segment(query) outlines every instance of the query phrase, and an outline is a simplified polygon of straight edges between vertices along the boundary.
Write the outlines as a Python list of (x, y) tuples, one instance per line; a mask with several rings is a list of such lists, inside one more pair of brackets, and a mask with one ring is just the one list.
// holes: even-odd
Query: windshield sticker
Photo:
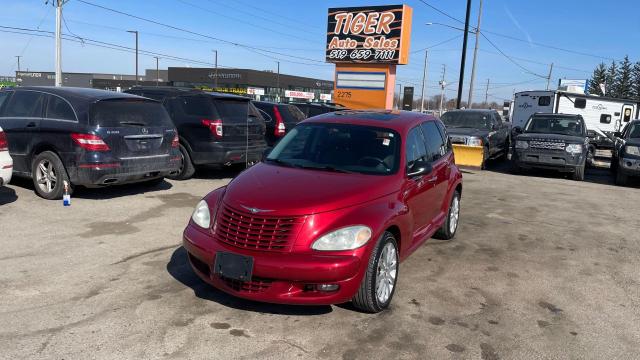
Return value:
[(389, 146), (390, 142), (390, 139), (383, 139), (383, 142), (382, 142), (384, 146)]

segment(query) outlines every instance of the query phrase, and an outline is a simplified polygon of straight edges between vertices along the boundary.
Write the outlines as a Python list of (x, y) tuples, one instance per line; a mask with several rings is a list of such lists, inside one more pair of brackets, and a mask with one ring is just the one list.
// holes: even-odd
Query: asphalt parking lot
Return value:
[(576, 182), (556, 175), (516, 176), (497, 171), (465, 172), (461, 223), (456, 239), (448, 242), (430, 241), (401, 265), (398, 288), (390, 309), (378, 315), (358, 313), (349, 306), (297, 307), (255, 303), (236, 299), (209, 287), (192, 274), (180, 245), (182, 231), (196, 203), (207, 192), (228, 182), (235, 172), (206, 171), (188, 182), (167, 181), (154, 189), (142, 185), (78, 191), (70, 208), (35, 197), (28, 180), (0, 189), (0, 267), (0, 345), (2, 358), (99, 359), (210, 358), (379, 359), (449, 358), (492, 359), (628, 359), (637, 357), (640, 346), (640, 238), (639, 226), (640, 188), (615, 187), (607, 170), (590, 171), (585, 182)]

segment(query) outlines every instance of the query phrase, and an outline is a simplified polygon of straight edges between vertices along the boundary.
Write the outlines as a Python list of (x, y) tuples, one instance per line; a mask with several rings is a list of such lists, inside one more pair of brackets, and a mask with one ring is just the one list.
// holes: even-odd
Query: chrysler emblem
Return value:
[(266, 210), (255, 208), (250, 207), (242, 205), (240, 206), (247, 210), (253, 214), (268, 212), (271, 212), (275, 210)]
[(147, 133), (148, 135), (148, 129), (143, 127), (142, 129), (141, 127), (141, 133), (146, 135)]

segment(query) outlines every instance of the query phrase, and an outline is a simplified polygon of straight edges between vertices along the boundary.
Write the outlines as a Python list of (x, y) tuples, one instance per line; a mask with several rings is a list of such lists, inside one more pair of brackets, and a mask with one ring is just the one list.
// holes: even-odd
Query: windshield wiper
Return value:
[(339, 173), (352, 174), (357, 174), (357, 172), (351, 171), (345, 169), (337, 168), (332, 166), (326, 165), (322, 166), (301, 166), (302, 168), (320, 170), (335, 172)]
[(287, 167), (291, 167), (302, 168), (302, 166), (288, 162), (284, 161), (280, 159), (272, 159), (266, 158), (265, 161), (270, 162), (283, 166)]

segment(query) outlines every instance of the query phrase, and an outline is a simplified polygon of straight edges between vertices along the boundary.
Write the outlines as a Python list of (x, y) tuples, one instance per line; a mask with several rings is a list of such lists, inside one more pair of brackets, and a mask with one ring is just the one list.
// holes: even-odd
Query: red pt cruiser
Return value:
[(443, 124), (434, 117), (408, 112), (368, 112), (344, 111), (319, 116), (303, 121), (288, 133), (260, 163), (243, 172), (226, 186), (209, 193), (197, 206), (183, 235), (183, 243), (194, 271), (206, 282), (223, 291), (239, 297), (266, 302), (292, 304), (334, 304), (352, 301), (357, 308), (369, 312), (378, 312), (390, 305), (398, 277), (398, 264), (432, 236), (442, 239), (452, 239), (458, 227), (462, 181)]

